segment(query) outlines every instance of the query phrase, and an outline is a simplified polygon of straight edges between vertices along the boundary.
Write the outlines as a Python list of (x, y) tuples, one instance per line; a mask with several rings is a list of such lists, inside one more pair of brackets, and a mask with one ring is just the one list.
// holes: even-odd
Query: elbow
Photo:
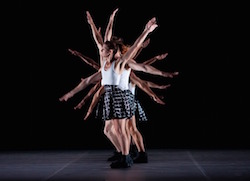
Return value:
[(142, 64), (143, 71), (145, 72), (149, 72), (149, 71), (148, 67), (144, 64)]

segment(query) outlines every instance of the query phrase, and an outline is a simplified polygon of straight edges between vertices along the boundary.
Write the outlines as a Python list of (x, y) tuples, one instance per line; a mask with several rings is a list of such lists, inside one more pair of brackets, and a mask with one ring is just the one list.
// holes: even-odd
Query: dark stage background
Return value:
[[(158, 94), (164, 96), (165, 106), (156, 104), (149, 96), (137, 88), (137, 95), (149, 118), (148, 122), (138, 123), (138, 127), (144, 137), (147, 148), (196, 148), (200, 149), (229, 148), (250, 148), (249, 140), (250, 136), (248, 126), (249, 116), (246, 86), (247, 87), (246, 58), (242, 58), (245, 27), (244, 20), (246, 12), (243, 4), (194, 3), (181, 2), (171, 3), (159, 0), (138, 2), (132, 1), (110, 0), (106, 1), (92, 0), (67, 1), (18, 1), (18, 31), (17, 35), (19, 44), (17, 48), (23, 58), (17, 60), (27, 63), (28, 67), (23, 72), (26, 76), (24, 82), (28, 82), (27, 87), (23, 84), (18, 86), (19, 93), (17, 97), (21, 99), (16, 106), (19, 111), (9, 115), (8, 119), (11, 123), (1, 145), (2, 149), (92, 149), (113, 148), (103, 133), (103, 123), (92, 116), (86, 121), (82, 120), (90, 101), (80, 110), (72, 109), (86, 94), (90, 87), (80, 92), (67, 102), (60, 102), (58, 98), (72, 89), (79, 83), (81, 78), (90, 75), (96, 71), (66, 50), (69, 48), (74, 49), (98, 61), (98, 54), (86, 17), (86, 10), (90, 11), (96, 25), (101, 27), (103, 35), (109, 18), (115, 8), (119, 8), (114, 24), (114, 34), (124, 38), (125, 43), (130, 44), (139, 36), (148, 20), (156, 16), (159, 27), (149, 35), (151, 41), (149, 45), (140, 55), (137, 60), (142, 61), (163, 53), (168, 52), (169, 54), (165, 60), (156, 62), (152, 65), (163, 71), (179, 71), (180, 75), (172, 79), (140, 73), (136, 74), (142, 78), (162, 84), (171, 83), (171, 87), (166, 90), (154, 90)], [(21, 120), (20, 116), (25, 116)]]

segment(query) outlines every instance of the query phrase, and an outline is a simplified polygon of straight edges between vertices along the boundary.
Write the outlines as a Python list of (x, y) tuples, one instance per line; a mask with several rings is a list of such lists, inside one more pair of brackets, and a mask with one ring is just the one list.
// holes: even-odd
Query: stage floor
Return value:
[(110, 169), (110, 162), (106, 161), (108, 157), (112, 155), (113, 150), (47, 150), (25, 151), (5, 151), (0, 152), (0, 181), (20, 180), (25, 181), (83, 181), (139, 181), (198, 181), (250, 181), (250, 150), (209, 150), (175, 149), (148, 149), (149, 163), (135, 164), (130, 168), (124, 169)]

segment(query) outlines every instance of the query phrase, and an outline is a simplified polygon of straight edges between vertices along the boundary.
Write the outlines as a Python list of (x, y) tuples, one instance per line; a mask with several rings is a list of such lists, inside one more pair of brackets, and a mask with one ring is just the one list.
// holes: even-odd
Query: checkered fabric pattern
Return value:
[(131, 118), (135, 113), (135, 109), (134, 96), (130, 90), (121, 90), (118, 86), (114, 85), (105, 85), (104, 88), (105, 88), (105, 92), (100, 99), (97, 105), (96, 112), (96, 117), (101, 119), (105, 121), (105, 120), (116, 119)]
[(135, 105), (135, 115), (137, 120), (140, 121), (148, 121), (148, 119), (145, 112), (144, 111), (144, 110), (140, 103), (138, 99), (135, 99), (134, 103)]

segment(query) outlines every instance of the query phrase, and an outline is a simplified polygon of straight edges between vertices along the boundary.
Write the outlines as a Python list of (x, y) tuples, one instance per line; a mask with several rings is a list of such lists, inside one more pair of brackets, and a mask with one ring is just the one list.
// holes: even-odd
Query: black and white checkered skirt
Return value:
[(134, 104), (135, 102), (135, 115), (137, 120), (140, 121), (148, 121), (148, 119), (145, 112), (144, 111), (144, 110), (140, 103), (138, 99), (135, 99)]
[(135, 116), (135, 103), (134, 96), (130, 90), (121, 90), (118, 86), (114, 85), (105, 85), (104, 87), (105, 91), (103, 95), (101, 96), (96, 108), (96, 117), (105, 121), (106, 120), (116, 119), (131, 118), (134, 114)]

